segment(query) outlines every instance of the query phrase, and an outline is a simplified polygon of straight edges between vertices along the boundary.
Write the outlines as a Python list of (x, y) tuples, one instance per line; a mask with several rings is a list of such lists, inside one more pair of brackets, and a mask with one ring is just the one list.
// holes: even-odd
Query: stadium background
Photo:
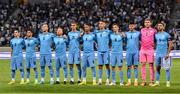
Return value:
[[(63, 26), (66, 32), (70, 31), (69, 30), (69, 26), (70, 22), (76, 20), (79, 24), (78, 29), (82, 32), (82, 24), (87, 21), (93, 24), (95, 30), (97, 27), (97, 21), (102, 20), (106, 20), (108, 24), (107, 29), (111, 27), (112, 23), (119, 23), (123, 32), (127, 31), (127, 27), (130, 20), (134, 20), (138, 24), (137, 31), (143, 26), (143, 20), (148, 17), (153, 20), (153, 27), (158, 21), (163, 21), (167, 23), (166, 31), (170, 33), (173, 38), (174, 48), (177, 52), (177, 55), (179, 55), (180, 45), (180, 0), (1, 0), (0, 3), (0, 58), (2, 56), (2, 52), (9, 52), (9, 40), (13, 37), (12, 33), (14, 29), (18, 29), (24, 38), (26, 29), (31, 28), (35, 34), (36, 37), (40, 31), (40, 26), (42, 22), (47, 22), (49, 26), (49, 32), (55, 32), (55, 27), (59, 26)], [(159, 87), (152, 88), (148, 87), (119, 87), (118, 85), (114, 87), (100, 86), (92, 86), (90, 80), (91, 82), (91, 73), (89, 69), (87, 77), (89, 83), (87, 86), (83, 86), (73, 85), (74, 86), (66, 85), (57, 85), (51, 86), (47, 83), (43, 86), (36, 86), (32, 84), (23, 86), (16, 84), (12, 86), (6, 85), (10, 79), (10, 73), (9, 64), (10, 60), (8, 59), (2, 60), (2, 58), (0, 60), (0, 93), (21, 93), (44, 92), (58, 92), (58, 93), (62, 92), (91, 93), (95, 92), (98, 93), (120, 93), (131, 93), (135, 92), (142, 93), (151, 93), (155, 92), (160, 93), (180, 93), (180, 80), (179, 82), (180, 75), (178, 72), (180, 68), (180, 59), (173, 59), (173, 63), (171, 73), (171, 78), (172, 86), (168, 90), (165, 86), (165, 74), (163, 71), (161, 79), (162, 85)], [(124, 72), (124, 78), (126, 78), (126, 67), (123, 67)], [(48, 83), (49, 76), (48, 74), (46, 78)], [(19, 74), (15, 77), (20, 79)], [(105, 77), (104, 71), (103, 73), (104, 77)], [(127, 81), (127, 79), (124, 80)]]

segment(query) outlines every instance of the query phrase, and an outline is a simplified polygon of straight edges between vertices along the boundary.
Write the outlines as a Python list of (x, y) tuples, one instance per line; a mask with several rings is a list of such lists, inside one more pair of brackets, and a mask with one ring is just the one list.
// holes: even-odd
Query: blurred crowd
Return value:
[[(39, 4), (30, 5), (30, 4), (23, 5), (19, 5), (18, 9), (19, 9), (18, 15), (17, 17), (9, 16), (9, 18), (7, 22), (2, 21), (8, 17), (8, 11), (12, 9), (12, 5), (4, 4), (0, 4), (0, 7), (4, 7), (0, 9), (1, 14), (0, 17), (0, 32), (1, 30), (0, 37), (0, 45), (5, 45), (9, 44), (9, 40), (11, 39), (13, 30), (17, 29), (21, 32), (21, 36), (24, 37), (27, 29), (31, 27), (36, 37), (40, 31), (40, 27), (42, 22), (47, 22), (49, 26), (49, 31), (51, 32), (55, 32), (55, 28), (59, 26), (63, 27), (66, 32), (70, 31), (69, 26), (70, 22), (75, 21), (79, 23), (79, 24), (78, 28), (81, 32), (83, 23), (88, 22), (89, 22), (94, 25), (94, 29), (97, 29), (97, 22), (100, 20), (104, 20), (108, 22), (107, 28), (111, 29), (111, 27), (112, 23), (116, 23), (120, 24), (122, 32), (123, 31), (127, 31), (128, 29), (128, 23), (133, 20), (133, 21), (137, 23), (137, 28), (139, 31), (141, 27), (142, 29), (143, 24), (143, 20), (146, 18), (151, 18), (153, 21), (153, 25), (160, 21), (164, 21), (167, 25), (168, 26), (170, 18), (172, 4), (173, 0), (104, 0), (107, 2), (99, 2), (95, 0), (96, 2), (92, 0), (77, 0), (79, 1), (66, 4), (68, 3), (59, 3), (53, 2), (50, 0), (47, 2), (43, 2)], [(170, 30), (171, 34), (175, 37), (175, 30)]]

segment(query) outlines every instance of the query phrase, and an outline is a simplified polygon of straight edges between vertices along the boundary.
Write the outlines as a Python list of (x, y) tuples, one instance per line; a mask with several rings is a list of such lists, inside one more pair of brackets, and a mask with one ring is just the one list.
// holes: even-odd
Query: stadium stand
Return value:
[[(91, 0), (65, 0), (65, 2), (61, 3), (54, 2), (49, 0), (50, 1), (47, 0), (47, 2), (43, 2), (35, 4), (20, 4), (17, 8), (19, 11), (16, 16), (10, 16), (6, 11), (6, 10), (10, 11), (15, 9), (12, 9), (11, 4), (0, 4), (1, 5), (5, 6), (9, 6), (4, 10), (5, 12), (6, 13), (2, 14), (7, 16), (0, 16), (0, 19), (8, 19), (5, 24), (5, 21), (1, 20), (0, 24), (0, 45), (3, 46), (8, 46), (10, 40), (12, 36), (11, 32), (15, 29), (17, 29), (21, 32), (21, 36), (23, 37), (25, 36), (25, 32), (28, 28), (32, 28), (32, 29), (35, 34), (36, 37), (40, 31), (40, 26), (42, 22), (46, 22), (48, 23), (50, 28), (50, 32), (54, 32), (55, 31), (55, 27), (59, 26), (63, 26), (66, 32), (69, 31), (69, 23), (74, 20), (78, 22), (79, 24), (79, 28), (81, 31), (81, 27), (84, 22), (89, 22), (94, 25), (94, 29), (96, 29), (97, 23), (97, 21), (102, 20), (106, 20), (108, 23), (108, 27), (110, 27), (112, 23), (119, 23), (121, 27), (122, 31), (126, 31), (128, 27), (127, 28), (128, 24), (131, 20), (133, 20), (137, 23), (138, 27), (138, 31), (143, 25), (142, 23), (144, 19), (148, 17), (152, 19), (153, 21), (153, 25), (160, 21), (163, 21), (167, 23), (167, 29), (171, 34), (173, 36), (174, 42), (177, 45), (175, 49), (180, 49), (180, 42), (176, 40), (178, 39), (177, 31), (179, 29), (172, 29), (168, 27), (170, 23), (170, 18), (174, 4), (174, 0), (94, 0), (97, 1)], [(3, 18), (3, 17), (7, 17), (8, 18)], [(72, 1), (74, 2), (69, 2)]]

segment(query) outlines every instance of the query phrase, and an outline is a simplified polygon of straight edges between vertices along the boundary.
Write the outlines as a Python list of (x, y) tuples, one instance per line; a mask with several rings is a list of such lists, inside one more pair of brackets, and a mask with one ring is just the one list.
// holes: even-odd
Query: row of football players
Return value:
[[(142, 86), (146, 86), (146, 63), (148, 63), (150, 67), (150, 80), (149, 86), (155, 86), (159, 85), (161, 64), (163, 58), (168, 59), (172, 46), (170, 35), (164, 31), (165, 29), (165, 23), (158, 23), (157, 28), (158, 32), (153, 28), (151, 26), (152, 23), (150, 19), (145, 19), (144, 24), (145, 28), (142, 28), (140, 32), (135, 30), (136, 24), (131, 22), (129, 25), (129, 31), (124, 33), (120, 32), (120, 28), (118, 24), (112, 24), (112, 31), (106, 29), (106, 22), (100, 20), (98, 25), (99, 29), (92, 32), (92, 28), (91, 24), (87, 23), (84, 24), (84, 32), (80, 33), (77, 29), (77, 23), (72, 21), (71, 26), (71, 30), (67, 36), (63, 34), (64, 32), (62, 28), (58, 26), (57, 30), (56, 35), (48, 32), (48, 24), (43, 24), (41, 28), (43, 32), (39, 36), (37, 39), (31, 36), (33, 35), (32, 30), (27, 30), (27, 34), (26, 39), (21, 38), (18, 30), (14, 30), (14, 37), (10, 42), (12, 50), (11, 70), (12, 76), (12, 80), (8, 84), (15, 84), (15, 73), (17, 69), (21, 71), (21, 80), (20, 84), (26, 84), (30, 83), (30, 68), (33, 68), (35, 73), (35, 84), (44, 84), (45, 72), (45, 66), (47, 65), (50, 71), (50, 84), (54, 84), (54, 74), (51, 61), (52, 57), (51, 52), (52, 44), (54, 44), (55, 52), (56, 80), (56, 84), (60, 84), (60, 68), (64, 69), (64, 84), (66, 84), (68, 76), (67, 67), (67, 59), (68, 63), (70, 72), (70, 84), (74, 84), (74, 64), (76, 65), (78, 72), (78, 84), (82, 85), (86, 84), (86, 70), (89, 66), (92, 70), (93, 85), (102, 85), (102, 79), (103, 65), (107, 66), (106, 67), (106, 85), (116, 85), (115, 69), (116, 65), (118, 66), (120, 82), (120, 86), (124, 86), (123, 73), (122, 67), (123, 65), (123, 42), (126, 42), (126, 54), (127, 76), (128, 80), (126, 86), (131, 86), (131, 69), (134, 68), (134, 86), (138, 86), (138, 66), (140, 61), (142, 66), (141, 70)], [(38, 82), (38, 75), (36, 63), (36, 49), (37, 45), (40, 45), (40, 56), (41, 80), (42, 81)], [(22, 50), (25, 45), (26, 51), (26, 60), (27, 79), (24, 83), (24, 72)], [(94, 50), (94, 46), (97, 46), (98, 52), (98, 83), (96, 83), (96, 69)], [(156, 66), (156, 83), (154, 83), (155, 78), (154, 75), (154, 48), (156, 44), (156, 54), (155, 58)], [(171, 86), (170, 85), (170, 69), (166, 70), (167, 87)], [(80, 55), (80, 42), (82, 42), (83, 47), (82, 66), (81, 70)], [(110, 65), (111, 67), (112, 80), (110, 84)], [(66, 51), (68, 47), (69, 53), (66, 59)], [(81, 76), (82, 75), (83, 80), (81, 83)], [(111, 55), (109, 54), (111, 49)]]

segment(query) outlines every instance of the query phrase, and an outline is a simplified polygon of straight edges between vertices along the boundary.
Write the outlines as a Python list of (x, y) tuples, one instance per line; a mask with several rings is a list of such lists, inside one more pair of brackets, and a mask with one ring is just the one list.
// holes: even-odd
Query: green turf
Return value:
[[(31, 81), (32, 83), (28, 85), (20, 85), (19, 83), (20, 79), (20, 75), (19, 71), (17, 72), (16, 79), (16, 84), (12, 85), (8, 85), (7, 83), (9, 82), (11, 78), (10, 73), (10, 60), (0, 60), (0, 93), (156, 93), (180, 93), (180, 63), (180, 59), (174, 59), (173, 61), (171, 73), (171, 87), (169, 88), (168, 89), (165, 85), (165, 74), (164, 70), (162, 70), (160, 84), (162, 85), (158, 87), (148, 87), (150, 86), (142, 87), (141, 86), (135, 87), (132, 86), (128, 87), (120, 87), (119, 84), (119, 77), (118, 72), (116, 72), (117, 84), (116, 86), (105, 86), (104, 83), (100, 86), (92, 86), (92, 80), (91, 71), (89, 68), (87, 71), (87, 78), (88, 84), (85, 86), (78, 86), (77, 84), (73, 85), (69, 85), (69, 83), (66, 85), (61, 84), (59, 85), (49, 85), (49, 71), (46, 67), (47, 72), (46, 73), (46, 83), (43, 85), (34, 85), (33, 83), (34, 77), (32, 69), (31, 72)], [(126, 72), (126, 67), (123, 67), (124, 73), (124, 78), (125, 82), (127, 81)], [(75, 68), (75, 81), (77, 81), (77, 71)], [(104, 82), (106, 77), (105, 74), (105, 70), (103, 73), (103, 80)], [(61, 76), (61, 81), (63, 81), (63, 72), (61, 68), (61, 72), (62, 78)], [(139, 83), (141, 82), (140, 77), (139, 75)], [(147, 74), (149, 75), (149, 70), (147, 70)], [(147, 80), (149, 80), (149, 76), (148, 75)], [(39, 62), (38, 65), (39, 67)], [(40, 75), (40, 71), (39, 74)], [(40, 76), (39, 77), (40, 80)]]

